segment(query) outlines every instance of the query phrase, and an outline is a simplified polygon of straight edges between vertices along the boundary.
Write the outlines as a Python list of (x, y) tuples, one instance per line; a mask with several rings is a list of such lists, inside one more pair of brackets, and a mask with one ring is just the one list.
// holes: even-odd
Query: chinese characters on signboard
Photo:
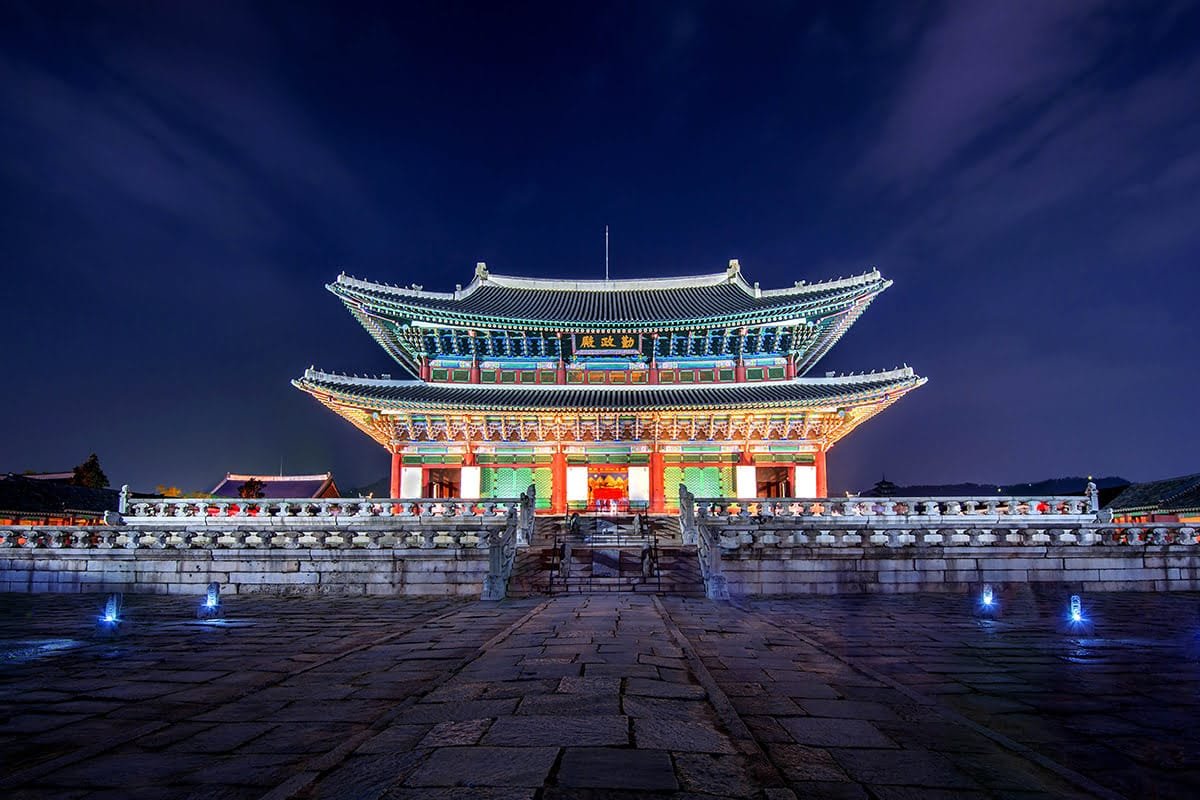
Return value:
[(628, 334), (588, 333), (582, 334), (577, 332), (574, 336), (574, 351), (579, 352), (601, 352), (624, 353), (635, 353), (640, 351), (640, 335)]

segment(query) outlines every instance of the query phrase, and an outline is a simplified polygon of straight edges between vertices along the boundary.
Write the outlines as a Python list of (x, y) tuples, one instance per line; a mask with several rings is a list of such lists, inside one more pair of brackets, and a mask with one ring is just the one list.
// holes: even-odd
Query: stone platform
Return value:
[(809, 797), (860, 798), (1193, 797), (1200, 791), (1200, 670), (1196, 594), (1101, 594), (1084, 596), (1085, 625), (1069, 629), (1061, 596), (1024, 594), (1001, 597), (1003, 617), (976, 619), (967, 596), (841, 597), (730, 603), (635, 595), (571, 596), (490, 603), (389, 598), (228, 597), (223, 623), (194, 620), (195, 598), (132, 596), (119, 637), (98, 639), (93, 629), (101, 598), (93, 595), (0, 595), (0, 795), (9, 798), (432, 798)]

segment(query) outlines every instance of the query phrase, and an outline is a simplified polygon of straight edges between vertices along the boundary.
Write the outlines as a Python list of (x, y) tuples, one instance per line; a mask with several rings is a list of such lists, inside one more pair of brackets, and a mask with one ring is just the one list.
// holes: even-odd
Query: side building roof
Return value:
[(1166, 513), (1200, 510), (1200, 473), (1143, 483), (1135, 483), (1128, 486), (1106, 506), (1114, 512), (1124, 514), (1155, 511)]
[(892, 400), (926, 382), (907, 367), (888, 372), (823, 378), (800, 378), (789, 381), (685, 386), (640, 385), (602, 386), (551, 385), (522, 387), (469, 384), (434, 384), (417, 381), (347, 377), (311, 369), (292, 383), (323, 402), (339, 402), (382, 411), (450, 410), (488, 412), (550, 411), (560, 409), (579, 411), (648, 411), (694, 409), (836, 408), (840, 406)]

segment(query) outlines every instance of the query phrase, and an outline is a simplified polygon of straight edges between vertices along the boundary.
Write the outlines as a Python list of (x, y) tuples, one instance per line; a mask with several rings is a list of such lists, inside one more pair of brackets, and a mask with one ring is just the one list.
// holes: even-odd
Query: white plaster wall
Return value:
[(628, 470), (628, 488), (629, 500), (635, 502), (650, 502), (650, 474), (649, 467), (641, 466), (630, 466)]
[(421, 467), (403, 467), (401, 471), (401, 487), (400, 498), (417, 498), (421, 496), (422, 482), (423, 476)]
[(816, 474), (816, 467), (808, 465), (795, 465), (795, 487), (793, 491), (796, 497), (811, 498), (816, 496), (817, 487)]
[(739, 465), (735, 467), (735, 489), (737, 498), (752, 498), (757, 497), (757, 486), (756, 467), (752, 465)]
[(588, 501), (587, 468), (582, 466), (567, 467), (566, 498), (568, 503), (575, 502), (584, 502)]
[(481, 489), (481, 468), (477, 466), (465, 466), (461, 468), (460, 479), (460, 495), (465, 498), (479, 498)]

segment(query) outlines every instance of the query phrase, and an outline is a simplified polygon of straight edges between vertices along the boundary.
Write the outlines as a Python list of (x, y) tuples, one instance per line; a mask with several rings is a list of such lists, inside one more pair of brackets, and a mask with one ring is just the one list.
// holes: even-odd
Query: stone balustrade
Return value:
[(917, 527), (901, 526), (859, 526), (841, 525), (835, 520), (797, 523), (791, 526), (772, 524), (753, 526), (738, 523), (722, 524), (721, 520), (699, 516), (697, 522), (698, 538), (705, 537), (723, 550), (802, 547), (851, 548), (1066, 546), (1126, 546), (1173, 545), (1194, 546), (1200, 543), (1200, 532), (1195, 527), (1178, 523), (1143, 525), (1085, 522), (1022, 525), (1002, 524), (986, 525), (968, 524), (951, 526), (943, 523)]
[(968, 517), (974, 519), (992, 518), (997, 520), (1014, 517), (1096, 517), (1089, 498), (1073, 496), (1061, 497), (997, 496), (943, 498), (923, 497), (775, 498), (692, 498), (697, 513), (712, 518), (738, 517), (759, 519), (781, 517), (855, 519), (863, 526), (878, 524), (879, 518), (919, 518)]
[(83, 526), (0, 526), (0, 591), (134, 591), (187, 594), (215, 580), (234, 592), (302, 592), (428, 596), (483, 596), (485, 600), (504, 598), (518, 545), (528, 545), (533, 529), (534, 489), (531, 485), (520, 498), (480, 500), (454, 498), (374, 501), (350, 500), (174, 500), (125, 504), (125, 517), (109, 517), (111, 524)]
[(0, 526), (0, 549), (81, 549), (102, 550), (125, 549), (133, 550), (244, 549), (328, 549), (333, 550), (348, 549), (371, 550), (386, 549), (489, 548), (488, 533), (495, 528), (504, 531), (507, 517), (495, 515), (490, 526), (483, 523), (467, 528), (439, 525), (423, 525), (410, 528), (346, 527), (289, 526), (285, 528), (266, 529), (254, 524), (237, 524), (163, 528), (141, 524), (134, 526)]
[(443, 523), (473, 523), (502, 518), (521, 507), (522, 498), (467, 499), (459, 498), (368, 499), (357, 498), (214, 499), (167, 498), (155, 500), (128, 500), (122, 510), (124, 523), (131, 526), (198, 525), (225, 527), (242, 524), (269, 526), (362, 527), (364, 522), (373, 521), (387, 525), (418, 519)]

